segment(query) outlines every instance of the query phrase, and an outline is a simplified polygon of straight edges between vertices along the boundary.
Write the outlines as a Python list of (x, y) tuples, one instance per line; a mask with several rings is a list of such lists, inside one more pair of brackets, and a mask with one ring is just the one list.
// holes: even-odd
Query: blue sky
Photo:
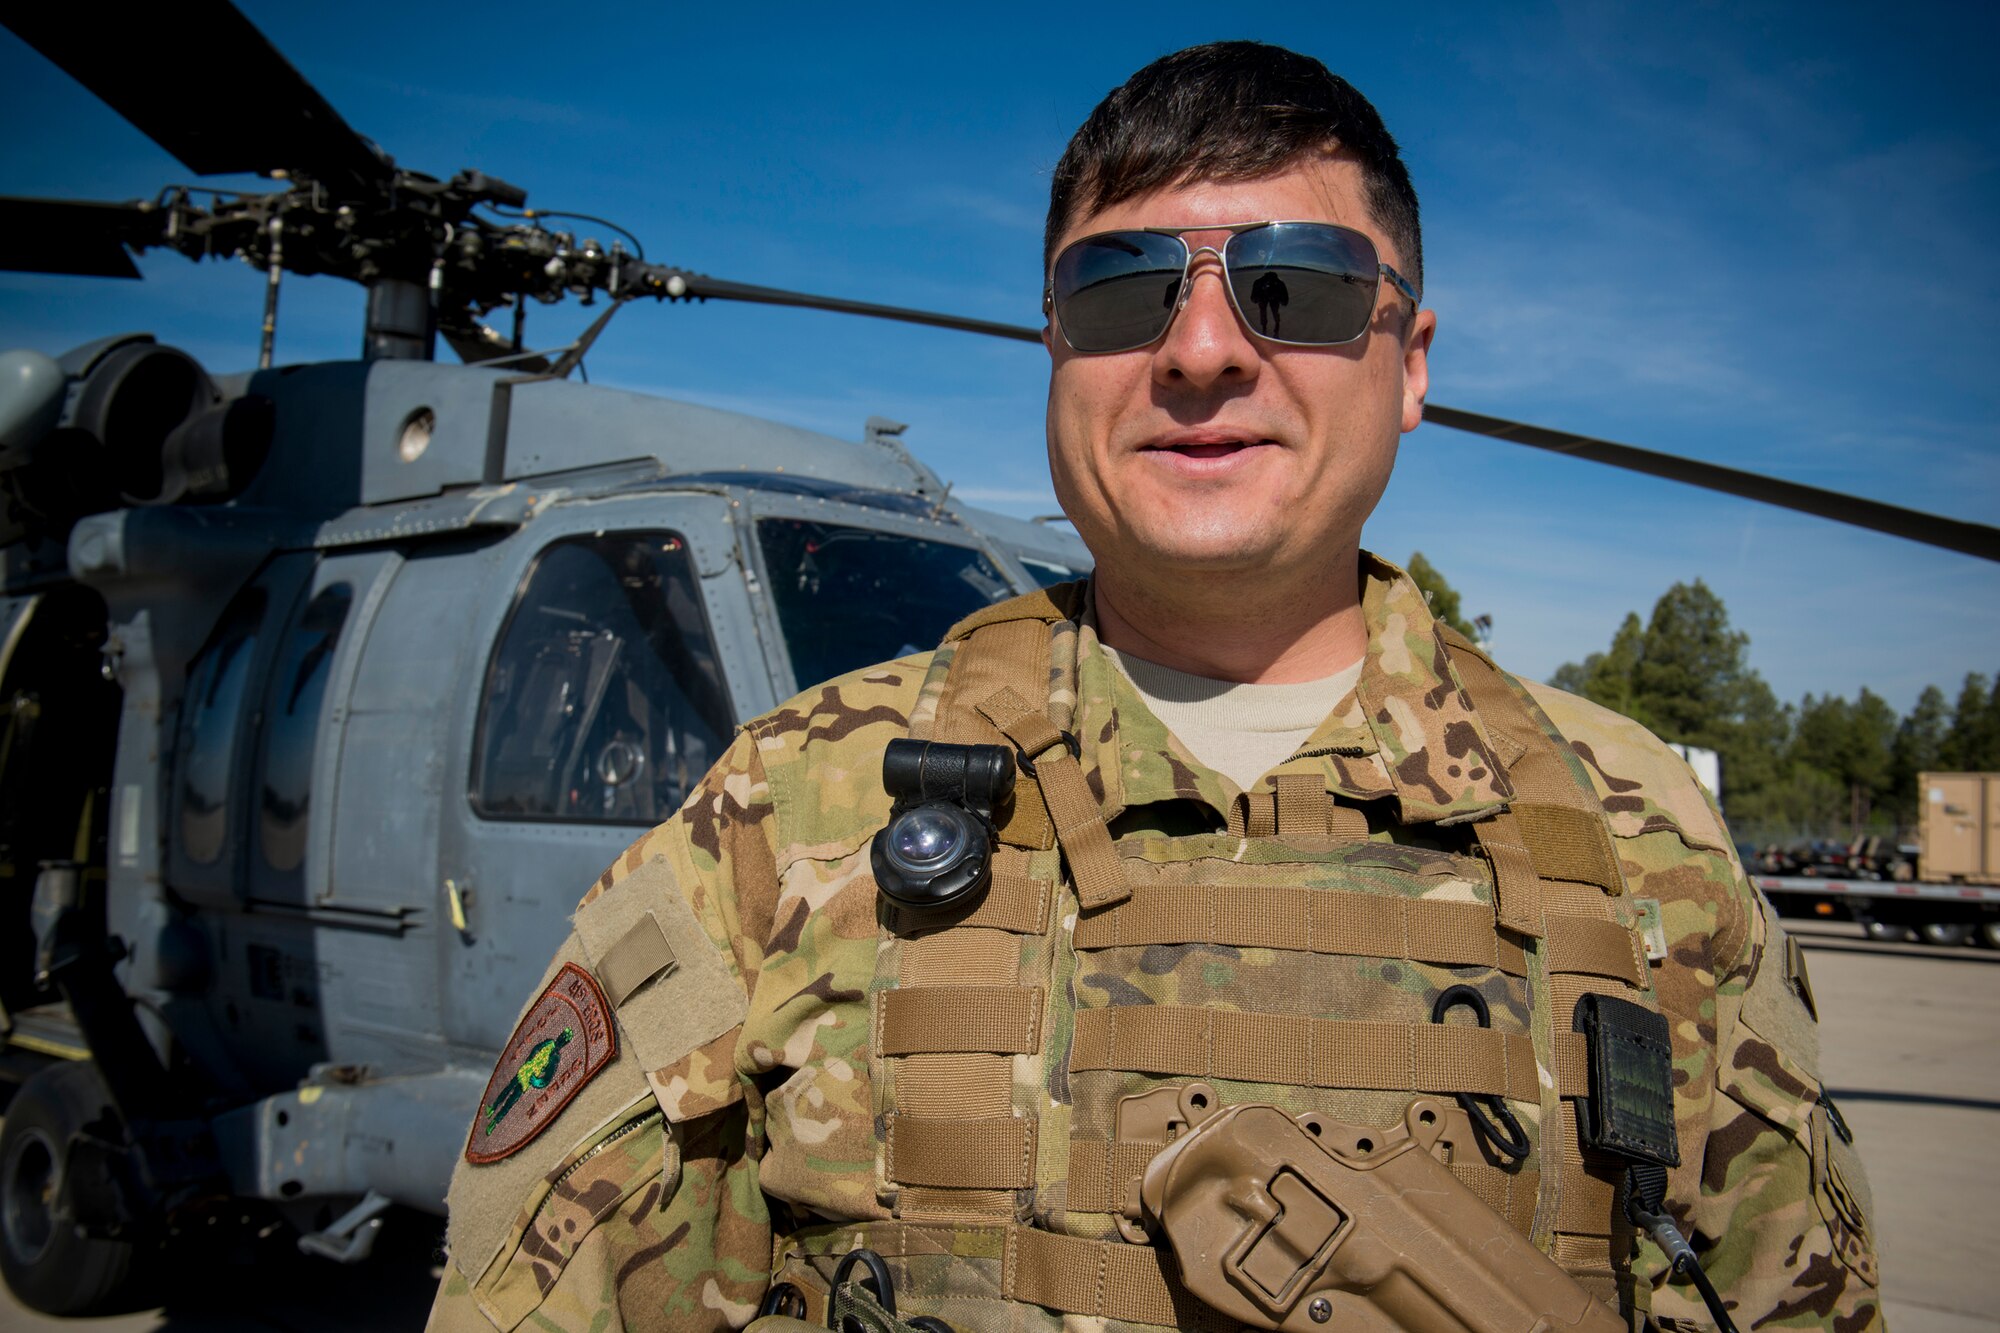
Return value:
[[(606, 215), (640, 235), (651, 258), (738, 280), (1029, 323), (1038, 319), (1039, 233), (1049, 174), (1068, 134), (1102, 94), (1151, 57), (1196, 41), (1251, 36), (1318, 54), (1375, 100), (1403, 146), (1423, 201), (1436, 402), (1631, 442), (1990, 524), (2000, 517), (2000, 309), (2000, 96), (1988, 74), (2000, 27), (1990, 6), (1543, 4), (1310, 9), (1282, 18), (1204, 6), (1055, 7), (893, 8), (600, 7), (239, 3), (351, 122), (410, 167), (442, 176), (472, 166), (529, 188), (531, 204)], [(1495, 625), (1495, 648), (1511, 668), (1534, 677), (1607, 644), (1616, 623), (1679, 580), (1705, 578), (1752, 637), (1751, 659), (1783, 698), (1872, 687), (1903, 710), (1922, 687), (2000, 668), (2000, 565), (1428, 426), (1411, 436), (1367, 542), (1396, 560), (1420, 548)], [(908, 442), (968, 499), (1020, 515), (1051, 511), (1041, 433), (1046, 361), (1038, 348), (834, 316), (719, 305), (629, 308), (590, 358), (592, 379), (759, 414), (853, 438), (870, 414), (911, 422)], [(56, 351), (116, 329), (148, 328), (222, 371), (254, 361), (262, 275), (158, 252), (141, 259), (145, 283), (0, 274), (0, 344)], [(177, 163), (14, 38), (0, 36), (0, 193), (129, 199), (187, 177)], [(291, 280), (285, 289), (277, 353), (294, 361), (351, 357), (359, 343), (361, 291), (329, 280)], [(531, 313), (530, 341), (563, 342), (595, 313), (568, 304)]]

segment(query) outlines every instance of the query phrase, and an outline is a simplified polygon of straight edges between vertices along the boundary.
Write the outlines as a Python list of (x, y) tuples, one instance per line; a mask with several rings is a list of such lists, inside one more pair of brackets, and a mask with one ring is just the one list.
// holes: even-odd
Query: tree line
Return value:
[[(1732, 627), (1722, 599), (1699, 580), (1673, 585), (1657, 601), (1648, 620), (1629, 612), (1605, 650), (1558, 667), (1548, 682), (1633, 718), (1667, 741), (1714, 749), (1722, 758), (1723, 804), (1736, 837), (1761, 843), (1820, 837), (1851, 838), (1868, 832), (1910, 837), (1918, 820), (1918, 774), (1939, 771), (2000, 771), (2000, 679), (1973, 672), (1965, 677), (1953, 702), (1938, 685), (1926, 686), (1908, 713), (1900, 717), (1884, 699), (1864, 686), (1854, 698), (1808, 694), (1796, 704), (1782, 703), (1748, 661), (1749, 635)], [(1459, 597), (1419, 553), (1412, 557), (1411, 574), (1431, 595), (1433, 610), (1464, 633), (1474, 633), (1459, 611)]]

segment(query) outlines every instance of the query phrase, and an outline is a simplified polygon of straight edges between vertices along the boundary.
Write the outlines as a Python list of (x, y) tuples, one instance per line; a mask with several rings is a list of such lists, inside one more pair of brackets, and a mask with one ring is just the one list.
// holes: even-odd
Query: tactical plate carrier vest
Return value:
[[(1628, 897), (1603, 812), (1579, 761), (1539, 708), (1470, 643), (1439, 625), (1440, 650), (1504, 769), (1503, 802), (1396, 840), (1394, 802), (1337, 799), (1319, 777), (1281, 772), (1274, 789), (1240, 796), (1225, 832), (1112, 836), (1069, 734), (1076, 722), (1079, 584), (992, 607), (955, 627), (936, 659), (910, 730), (915, 738), (1012, 746), (1022, 769), (1010, 808), (1001, 809), (991, 889), (953, 917), (914, 919), (884, 901), (870, 1016), (878, 1198), (896, 1221), (779, 1228), (776, 1277), (806, 1293), (808, 1317), (821, 1322), (835, 1258), (861, 1245), (885, 1257), (904, 1311), (937, 1316), (958, 1330), (1061, 1328), (1063, 1314), (1100, 1317), (1102, 1326), (1233, 1327), (1187, 1291), (1161, 1238), (1148, 1235), (1137, 1199), (1141, 1174), (1181, 1126), (1174, 1107), (1192, 1083), (1224, 1104), (1262, 1103), (1352, 1126), (1399, 1126), (1418, 1097), (1446, 1108), (1437, 1153), (1454, 1176), (1607, 1307), (1635, 1324), (1647, 1298), (1628, 1273), (1634, 1238), (1617, 1202), (1625, 1162), (1581, 1149), (1576, 1100), (1589, 1092), (1585, 1045), (1572, 1020), (1583, 995), (1609, 995), (1655, 1010), (1640, 906)], [(1525, 1133), (1527, 1153), (1515, 1161), (1475, 1132), (1459, 1097), (1480, 1109), (1504, 1104)], [(1491, 1017), (1482, 1028), (1468, 1005), (1432, 1019), (1439, 994), (1469, 985)]]

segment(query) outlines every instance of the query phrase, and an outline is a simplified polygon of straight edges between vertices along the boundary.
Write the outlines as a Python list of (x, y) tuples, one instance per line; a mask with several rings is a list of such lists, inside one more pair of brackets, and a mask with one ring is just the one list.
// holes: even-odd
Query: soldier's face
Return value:
[[(1427, 385), (1427, 352), (1436, 320), (1428, 309), (1415, 314), (1384, 280), (1368, 330), (1353, 343), (1328, 347), (1280, 346), (1249, 334), (1230, 303), (1218, 258), (1198, 255), (1185, 305), (1161, 339), (1144, 348), (1112, 354), (1077, 354), (1053, 328), (1043, 333), (1053, 361), (1048, 408), (1048, 445), (1057, 498), (1102, 567), (1134, 577), (1266, 577), (1319, 568), (1358, 543), (1362, 526), (1387, 484), (1400, 434), (1417, 426)], [(1251, 182), (1193, 184), (1159, 191), (1074, 220), (1059, 244), (1109, 229), (1270, 220), (1326, 220), (1365, 231), (1391, 266), (1404, 263), (1366, 209), (1359, 165), (1333, 154)], [(1190, 248), (1224, 245), (1229, 233), (1196, 231), (1185, 237)]]

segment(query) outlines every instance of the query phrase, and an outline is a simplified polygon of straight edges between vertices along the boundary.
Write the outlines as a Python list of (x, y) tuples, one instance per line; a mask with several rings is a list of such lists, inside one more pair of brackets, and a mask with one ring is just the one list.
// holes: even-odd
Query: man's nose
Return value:
[(1261, 354), (1238, 317), (1228, 291), (1221, 259), (1212, 248), (1197, 251), (1190, 264), (1180, 308), (1155, 351), (1155, 379), (1163, 385), (1208, 388), (1223, 384), (1246, 383), (1255, 378), (1261, 365)]

